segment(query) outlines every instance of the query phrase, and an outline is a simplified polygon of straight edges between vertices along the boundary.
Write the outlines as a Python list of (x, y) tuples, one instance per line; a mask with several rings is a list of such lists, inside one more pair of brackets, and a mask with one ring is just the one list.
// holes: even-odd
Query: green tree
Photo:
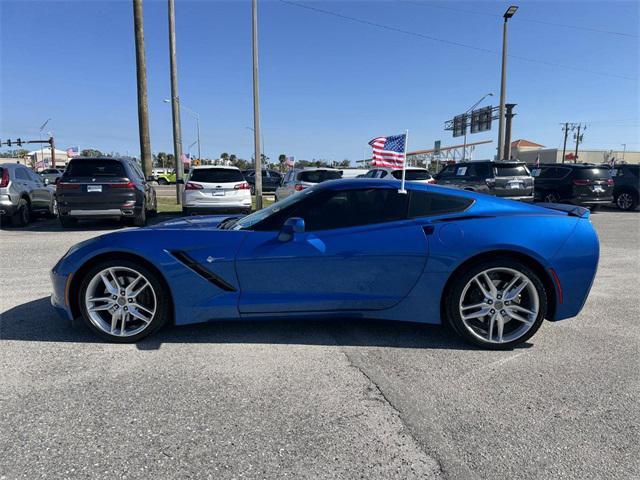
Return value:
[(81, 156), (86, 157), (99, 157), (104, 156), (102, 152), (96, 149), (83, 149), (80, 153)]
[(232, 165), (236, 165), (235, 164), (237, 161), (238, 160), (236, 155), (234, 154), (232, 154), (229, 156), (229, 160)]
[(283, 172), (284, 172), (286, 160), (286, 155), (284, 154), (280, 154), (278, 158), (278, 160), (280, 167), (280, 171)]
[(347, 168), (350, 167), (350, 161), (347, 159), (346, 159), (339, 163), (339, 166), (343, 168)]
[(225, 162), (227, 162), (229, 159), (229, 154), (227, 152), (223, 152), (222, 154), (221, 152), (220, 159), (223, 160)]

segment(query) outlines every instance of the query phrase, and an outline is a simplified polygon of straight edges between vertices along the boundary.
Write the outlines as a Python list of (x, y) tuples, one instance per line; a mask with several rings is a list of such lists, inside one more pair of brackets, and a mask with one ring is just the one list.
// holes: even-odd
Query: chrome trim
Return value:
[(121, 209), (103, 209), (101, 210), (70, 210), (67, 214), (74, 216), (121, 216), (122, 214)]

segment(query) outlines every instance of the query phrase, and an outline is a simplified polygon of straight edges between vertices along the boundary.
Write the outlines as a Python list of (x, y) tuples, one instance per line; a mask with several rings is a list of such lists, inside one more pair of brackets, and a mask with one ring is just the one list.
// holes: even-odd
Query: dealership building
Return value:
[[(567, 145), (567, 149), (565, 155), (565, 162), (574, 163), (594, 163), (592, 164), (610, 163), (613, 157), (617, 163), (621, 162), (639, 164), (640, 162), (640, 152), (636, 151), (622, 150), (579, 150), (577, 160), (575, 157), (575, 146)], [(548, 148), (543, 145), (523, 139), (512, 141), (511, 147), (512, 151), (512, 158), (532, 164), (539, 158), (540, 163), (562, 163), (562, 156), (563, 152), (562, 148)]]

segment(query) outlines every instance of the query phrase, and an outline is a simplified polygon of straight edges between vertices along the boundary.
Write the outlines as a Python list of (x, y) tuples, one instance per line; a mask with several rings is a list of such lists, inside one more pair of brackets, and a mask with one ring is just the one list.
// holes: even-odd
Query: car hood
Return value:
[(223, 220), (230, 218), (239, 218), (243, 215), (212, 215), (210, 216), (198, 216), (184, 217), (168, 220), (149, 227), (147, 228), (156, 229), (184, 230), (189, 229), (216, 228)]

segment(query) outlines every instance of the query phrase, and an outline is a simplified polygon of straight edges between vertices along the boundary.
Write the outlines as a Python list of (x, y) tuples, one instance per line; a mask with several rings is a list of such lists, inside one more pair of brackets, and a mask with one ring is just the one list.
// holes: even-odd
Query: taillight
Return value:
[(61, 181), (57, 183), (57, 189), (60, 190), (72, 190), (79, 189), (81, 185), (72, 183), (66, 183)]
[(241, 190), (250, 189), (250, 185), (246, 182), (245, 182), (235, 185), (234, 188), (236, 190)]
[(609, 186), (613, 186), (614, 184), (614, 180), (610, 178), (606, 180), (606, 184)]
[(203, 185), (192, 182), (187, 182), (187, 183), (185, 186), (185, 190), (198, 190), (203, 189)]
[(574, 179), (573, 182), (574, 185), (581, 186), (589, 185), (592, 183), (591, 180), (585, 179)]
[(2, 172), (2, 174), (0, 182), (0, 188), (5, 187), (7, 187), (9, 183), (9, 176), (8, 171), (7, 169), (3, 169)]
[(304, 185), (300, 184), (296, 184), (294, 187), (295, 191), (301, 191), (305, 189), (306, 187)]
[(110, 184), (111, 189), (112, 188), (121, 189), (132, 189), (136, 188), (134, 182), (130, 181), (126, 182), (120, 183), (114, 183)]

